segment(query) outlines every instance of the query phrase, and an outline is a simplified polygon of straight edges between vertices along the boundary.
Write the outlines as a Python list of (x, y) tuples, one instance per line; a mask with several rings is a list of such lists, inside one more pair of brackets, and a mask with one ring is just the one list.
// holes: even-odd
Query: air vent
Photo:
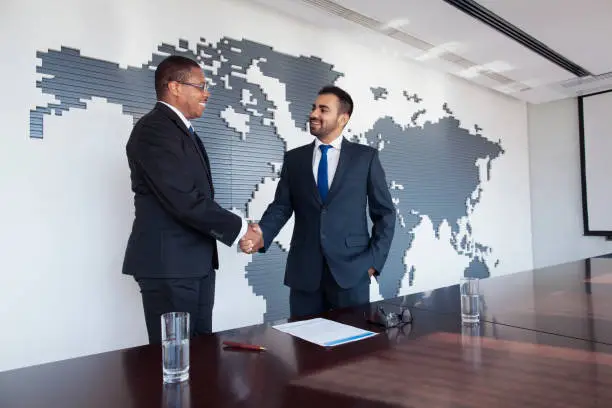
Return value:
[(433, 47), (433, 45), (394, 28), (386, 28), (386, 25), (378, 20), (369, 17), (342, 6), (330, 0), (302, 0), (302, 2), (320, 9), (328, 13), (333, 14), (382, 34), (400, 41), (413, 47), (426, 51)]
[(608, 72), (601, 74), (587, 77), (575, 78), (557, 83), (550, 86), (551, 88), (556, 90), (556, 91), (569, 96), (581, 96), (602, 91), (612, 90), (612, 72)]
[(561, 87), (569, 89), (570, 88), (580, 87), (590, 85), (597, 85), (596, 82), (600, 82), (604, 81), (607, 82), (612, 79), (612, 72), (602, 74), (593, 76), (584, 77), (573, 79), (560, 83)]
[(402, 31), (393, 28), (384, 30), (377, 29), (377, 31), (386, 35), (392, 38), (400, 41), (422, 50), (427, 50), (433, 47), (428, 43), (410, 35)]
[[(509, 78), (495, 72), (488, 72), (484, 74), (484, 75), (491, 79), (503, 84), (508, 84), (516, 82), (514, 81)], [(520, 91), (524, 91), (528, 87), (522, 84), (518, 84), (522, 86)]]

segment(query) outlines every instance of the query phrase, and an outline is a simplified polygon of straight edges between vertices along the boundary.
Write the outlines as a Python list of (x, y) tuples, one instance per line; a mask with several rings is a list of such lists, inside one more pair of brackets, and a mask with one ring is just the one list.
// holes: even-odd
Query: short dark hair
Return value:
[(353, 110), (353, 101), (351, 97), (347, 92), (340, 88), (336, 86), (325, 86), (319, 91), (318, 95), (328, 94), (332, 94), (339, 98), (340, 104), (340, 110), (339, 108), (340, 113), (347, 113), (351, 117)]
[(157, 67), (155, 74), (155, 87), (157, 98), (160, 99), (165, 96), (167, 90), (167, 86), (170, 81), (175, 81), (179, 82), (187, 80), (193, 68), (200, 68), (199, 64), (196, 61), (189, 58), (177, 55), (173, 55), (164, 59)]

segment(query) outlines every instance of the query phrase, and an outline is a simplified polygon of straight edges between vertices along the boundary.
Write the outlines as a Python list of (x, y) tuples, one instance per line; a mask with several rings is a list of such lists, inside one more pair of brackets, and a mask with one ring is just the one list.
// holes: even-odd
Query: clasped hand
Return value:
[(263, 234), (258, 224), (250, 223), (246, 233), (239, 241), (240, 249), (245, 253), (250, 254), (257, 251), (263, 247)]

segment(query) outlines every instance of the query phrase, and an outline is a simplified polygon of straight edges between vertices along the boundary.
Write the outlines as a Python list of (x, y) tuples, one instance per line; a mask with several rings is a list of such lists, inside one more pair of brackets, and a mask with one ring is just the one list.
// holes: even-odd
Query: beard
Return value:
[[(319, 138), (324, 137), (325, 137), (335, 130), (328, 125), (326, 126), (323, 122), (317, 121), (310, 121), (309, 124), (310, 124), (309, 128), (311, 135), (312, 135)], [(314, 122), (314, 126), (313, 128), (313, 124)]]

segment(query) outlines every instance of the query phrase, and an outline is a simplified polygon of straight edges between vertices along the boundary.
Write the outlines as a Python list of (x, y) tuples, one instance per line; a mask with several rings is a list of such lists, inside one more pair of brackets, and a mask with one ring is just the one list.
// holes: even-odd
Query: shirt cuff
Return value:
[(241, 229), (235, 240), (231, 245), (232, 247), (236, 245), (240, 239), (244, 236), (247, 231), (248, 227), (248, 223), (241, 217), (242, 224)]

